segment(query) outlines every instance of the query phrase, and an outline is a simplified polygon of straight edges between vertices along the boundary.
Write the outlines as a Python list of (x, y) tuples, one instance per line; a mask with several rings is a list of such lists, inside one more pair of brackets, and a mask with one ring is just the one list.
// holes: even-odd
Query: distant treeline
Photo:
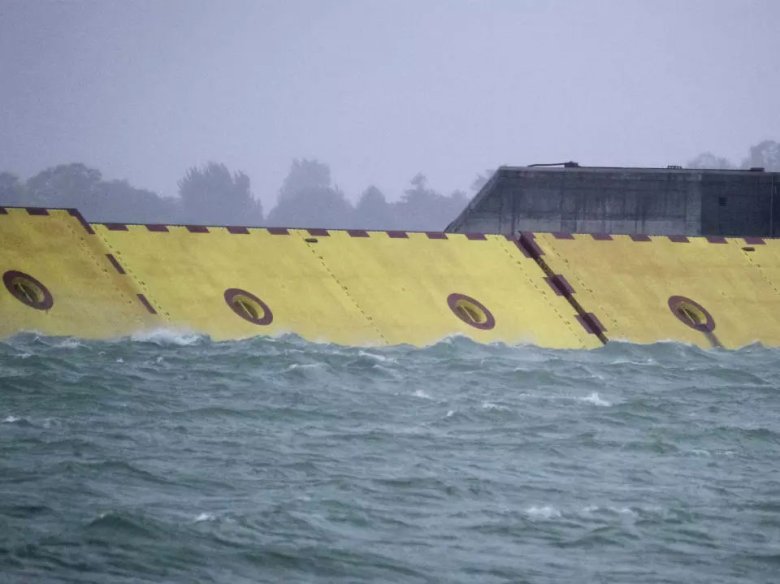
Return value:
[[(301, 159), (294, 161), (280, 189), (276, 206), (264, 215), (260, 201), (253, 196), (249, 177), (243, 172), (232, 172), (223, 164), (210, 162), (203, 166), (190, 168), (178, 183), (178, 197), (163, 197), (154, 192), (134, 187), (124, 180), (105, 180), (100, 171), (79, 163), (61, 165), (44, 170), (25, 181), (10, 172), (0, 172), (0, 205), (63, 207), (78, 207), (88, 220), (136, 223), (162, 223), (380, 229), (441, 230), (464, 208), (469, 198), (464, 191), (456, 191), (446, 196), (430, 188), (424, 174), (416, 174), (398, 201), (389, 202), (378, 188), (369, 185), (353, 205), (339, 188), (333, 184), (329, 166), (316, 160)], [(780, 171), (780, 142), (766, 140), (750, 148), (748, 155), (739, 165), (707, 151), (686, 163), (688, 168), (715, 168), (728, 169), (762, 167), (769, 171)], [(477, 176), (470, 188), (475, 192), (485, 183), (493, 171)]]
[(763, 168), (767, 171), (771, 171), (780, 172), (780, 143), (772, 140), (765, 140), (751, 147), (747, 157), (742, 160), (740, 164), (735, 163), (724, 157), (716, 155), (710, 152), (703, 153), (691, 160), (686, 165), (688, 168), (727, 169), (747, 169), (757, 167)]
[[(430, 188), (424, 175), (416, 174), (398, 202), (389, 202), (378, 188), (370, 186), (360, 196), (356, 204), (352, 204), (338, 187), (333, 185), (328, 165), (315, 160), (294, 160), (281, 188), (276, 206), (264, 215), (261, 203), (253, 196), (249, 177), (242, 172), (232, 172), (223, 164), (211, 162), (201, 167), (191, 167), (178, 183), (178, 197), (163, 197), (154, 192), (134, 187), (124, 180), (105, 180), (100, 171), (79, 163), (61, 165), (47, 169), (24, 181), (9, 172), (0, 172), (0, 205), (63, 207), (78, 207), (88, 220), (136, 223), (164, 223), (381, 229), (442, 230), (469, 202), (466, 193), (457, 190), (447, 197)], [(477, 189), (488, 177), (479, 176), (472, 187)]]

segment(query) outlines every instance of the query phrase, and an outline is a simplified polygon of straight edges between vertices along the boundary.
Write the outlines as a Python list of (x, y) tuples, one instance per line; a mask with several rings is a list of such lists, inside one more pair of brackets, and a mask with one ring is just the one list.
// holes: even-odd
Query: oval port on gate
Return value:
[(39, 310), (48, 310), (52, 308), (53, 304), (53, 296), (45, 285), (31, 275), (15, 270), (8, 270), (3, 275), (3, 282), (7, 290), (18, 300), (29, 307)]
[(715, 324), (713, 317), (702, 305), (689, 298), (682, 296), (671, 296), (668, 301), (668, 305), (673, 314), (684, 324), (689, 327), (702, 332), (710, 332), (714, 330)]
[(458, 318), (467, 324), (475, 328), (483, 330), (489, 330), (495, 327), (496, 321), (490, 310), (477, 300), (469, 296), (459, 293), (453, 293), (448, 296), (447, 301), (449, 307)]
[(226, 303), (238, 316), (254, 324), (263, 326), (270, 324), (273, 320), (273, 314), (269, 306), (259, 298), (253, 294), (245, 290), (237, 288), (230, 288), (224, 291), (224, 298)]

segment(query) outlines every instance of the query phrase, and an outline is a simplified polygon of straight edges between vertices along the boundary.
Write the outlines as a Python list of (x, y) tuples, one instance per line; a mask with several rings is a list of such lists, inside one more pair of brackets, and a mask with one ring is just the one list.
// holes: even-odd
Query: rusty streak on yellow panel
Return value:
[[(249, 228), (246, 233), (233, 234), (224, 227), (209, 227), (205, 233), (191, 232), (184, 226), (169, 226), (166, 231), (151, 232), (144, 226), (130, 225), (124, 230), (111, 230), (97, 223), (94, 228), (169, 326), (207, 334), (217, 340), (244, 338), (259, 335), (294, 333), (312, 341), (330, 341), (345, 344), (384, 344), (384, 338), (332, 277), (325, 266), (310, 250), (303, 237), (273, 234), (263, 228)], [(258, 325), (241, 318), (231, 310), (224, 298), (225, 291), (232, 288), (243, 289), (266, 302), (274, 317), (269, 325)]]
[[(746, 256), (744, 239), (729, 239), (724, 243), (712, 243), (701, 237), (690, 237), (687, 242), (675, 242), (664, 236), (652, 236), (649, 241), (635, 241), (628, 235), (614, 235), (611, 240), (597, 240), (590, 235), (574, 235), (572, 239), (559, 239), (551, 234), (536, 234), (536, 241), (544, 252), (542, 259), (555, 273), (564, 275), (575, 291), (574, 297), (589, 311), (594, 312), (606, 328), (608, 339), (645, 343), (669, 340), (682, 341), (708, 348), (717, 342), (726, 347), (740, 347), (757, 341), (769, 345), (780, 345), (780, 274), (776, 268), (763, 272), (755, 267)], [(675, 316), (669, 306), (671, 296), (684, 296), (700, 304), (712, 315), (715, 325), (711, 338), (701, 331), (687, 326)], [(756, 247), (755, 261), (777, 266), (780, 256), (777, 244)]]
[(0, 284), (0, 336), (8, 336), (21, 331), (35, 331), (50, 335), (72, 335), (87, 338), (105, 338), (122, 335), (154, 326), (156, 322), (139, 301), (130, 279), (118, 273), (107, 257), (101, 241), (96, 235), (90, 234), (77, 217), (62, 209), (39, 210), (33, 215), (24, 209), (8, 208), (0, 216), (0, 275), (13, 271), (21, 272), (30, 276), (48, 289), (54, 301), (50, 309), (40, 310), (26, 305), (13, 296), (4, 285)]
[[(392, 237), (386, 232), (368, 232), (366, 237), (352, 237), (345, 231), (331, 231), (329, 236), (319, 237), (307, 244), (313, 254), (320, 258), (333, 276), (391, 344), (404, 343), (426, 345), (453, 334), (462, 334), (480, 342), (531, 343), (546, 347), (567, 348), (588, 348), (602, 345), (577, 322), (575, 311), (563, 297), (557, 296), (544, 280), (544, 274), (532, 259), (526, 258), (513, 243), (501, 235), (488, 235), (483, 239), (470, 240), (463, 234), (447, 234), (447, 239), (432, 239), (423, 233), (409, 233), (404, 237)], [(489, 330), (476, 329), (457, 317), (449, 307), (447, 299), (453, 293), (469, 296), (484, 305), (495, 317), (495, 327)]]

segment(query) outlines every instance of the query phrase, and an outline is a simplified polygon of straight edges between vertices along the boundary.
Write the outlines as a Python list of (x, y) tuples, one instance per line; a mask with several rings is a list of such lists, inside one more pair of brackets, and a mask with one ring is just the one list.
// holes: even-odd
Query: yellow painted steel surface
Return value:
[[(587, 333), (575, 318), (575, 312), (565, 299), (556, 295), (544, 280), (544, 274), (532, 259), (523, 256), (514, 243), (499, 235), (487, 235), (482, 239), (469, 240), (464, 234), (447, 234), (447, 239), (431, 239), (424, 233), (400, 233), (396, 238), (385, 232), (367, 232), (365, 237), (352, 237), (345, 231), (331, 231), (328, 237), (320, 237), (310, 247), (364, 313), (371, 316), (373, 323), (388, 343), (428, 344), (454, 333), (462, 334), (480, 342), (506, 341), (512, 343), (530, 343), (551, 347), (594, 347), (602, 345), (597, 338)], [(449, 307), (447, 300), (452, 294), (463, 295), (477, 301), (491, 312), (496, 325), (487, 331), (476, 328), (459, 319)]]
[[(432, 239), (424, 234), (410, 234), (402, 238), (392, 238), (385, 232), (361, 232), (356, 236), (345, 231), (245, 229), (246, 233), (232, 233), (225, 227), (211, 227), (196, 233), (179, 226), (166, 227), (164, 231), (150, 231), (144, 226), (109, 227), (99, 224), (93, 226), (110, 251), (133, 278), (158, 313), (172, 326), (202, 332), (217, 340), (293, 332), (311, 340), (353, 344), (428, 344), (458, 332), (479, 341), (529, 342), (545, 346), (581, 348), (600, 346), (600, 342), (581, 327), (566, 300), (553, 294), (537, 265), (502, 236), (488, 236), (483, 240), (468, 240), (464, 235), (451, 235), (444, 239)], [(263, 301), (274, 317), (268, 324), (258, 325), (235, 314), (226, 301), (225, 294), (228, 289), (240, 289)], [(450, 294), (462, 294), (482, 303), (496, 321), (490, 330), (473, 327), (457, 317), (447, 302)]]
[(9, 208), (0, 213), (0, 274), (10, 281), (17, 272), (34, 279), (37, 283), (28, 294), (47, 292), (51, 298), (51, 306), (39, 309), (25, 304), (13, 296), (5, 286), (0, 287), (0, 336), (7, 336), (20, 331), (37, 331), (52, 335), (71, 335), (89, 338), (102, 338), (126, 334), (154, 326), (155, 320), (138, 300), (131, 280), (118, 273), (107, 257), (101, 241), (94, 235), (89, 234), (87, 225), (65, 210), (36, 210), (33, 215), (24, 209)]
[[(682, 341), (706, 347), (719, 344), (726, 347), (740, 347), (757, 341), (769, 345), (780, 345), (780, 263), (780, 245), (774, 240), (762, 245), (751, 245), (743, 239), (721, 239), (719, 244), (700, 237), (681, 238), (688, 241), (674, 241), (668, 237), (650, 237), (648, 241), (636, 241), (626, 235), (613, 235), (610, 240), (599, 240), (590, 235), (575, 235), (570, 239), (559, 238), (551, 234), (537, 234), (534, 239), (544, 253), (541, 258), (553, 272), (564, 275), (574, 291), (573, 297), (588, 310), (594, 312), (606, 329), (607, 339), (646, 343), (668, 340)], [(670, 304), (682, 307), (680, 297), (691, 301), (708, 312), (715, 327), (710, 332), (685, 324), (685, 315), (676, 316)]]

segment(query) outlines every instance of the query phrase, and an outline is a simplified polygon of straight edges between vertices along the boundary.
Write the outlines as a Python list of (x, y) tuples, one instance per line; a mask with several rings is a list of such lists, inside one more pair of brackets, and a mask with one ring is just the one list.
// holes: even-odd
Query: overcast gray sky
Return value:
[(625, 1), (418, 0), (140, 1), (58, 1), (0, 0), (0, 168), (26, 177), (52, 164), (80, 161), (99, 168), (107, 178), (125, 178), (137, 186), (172, 195), (186, 167), (213, 160), (248, 173), (255, 193), (269, 209), (294, 157), (314, 157), (330, 164), (335, 181), (353, 198), (372, 182), (394, 200), (417, 171), (426, 172), (433, 187), (445, 192), (469, 186), (477, 172), (503, 164), (523, 164), (574, 159), (586, 164), (647, 166), (681, 163), (707, 149), (739, 161), (750, 146), (765, 138), (780, 139), (780, 2), (773, 0)]

